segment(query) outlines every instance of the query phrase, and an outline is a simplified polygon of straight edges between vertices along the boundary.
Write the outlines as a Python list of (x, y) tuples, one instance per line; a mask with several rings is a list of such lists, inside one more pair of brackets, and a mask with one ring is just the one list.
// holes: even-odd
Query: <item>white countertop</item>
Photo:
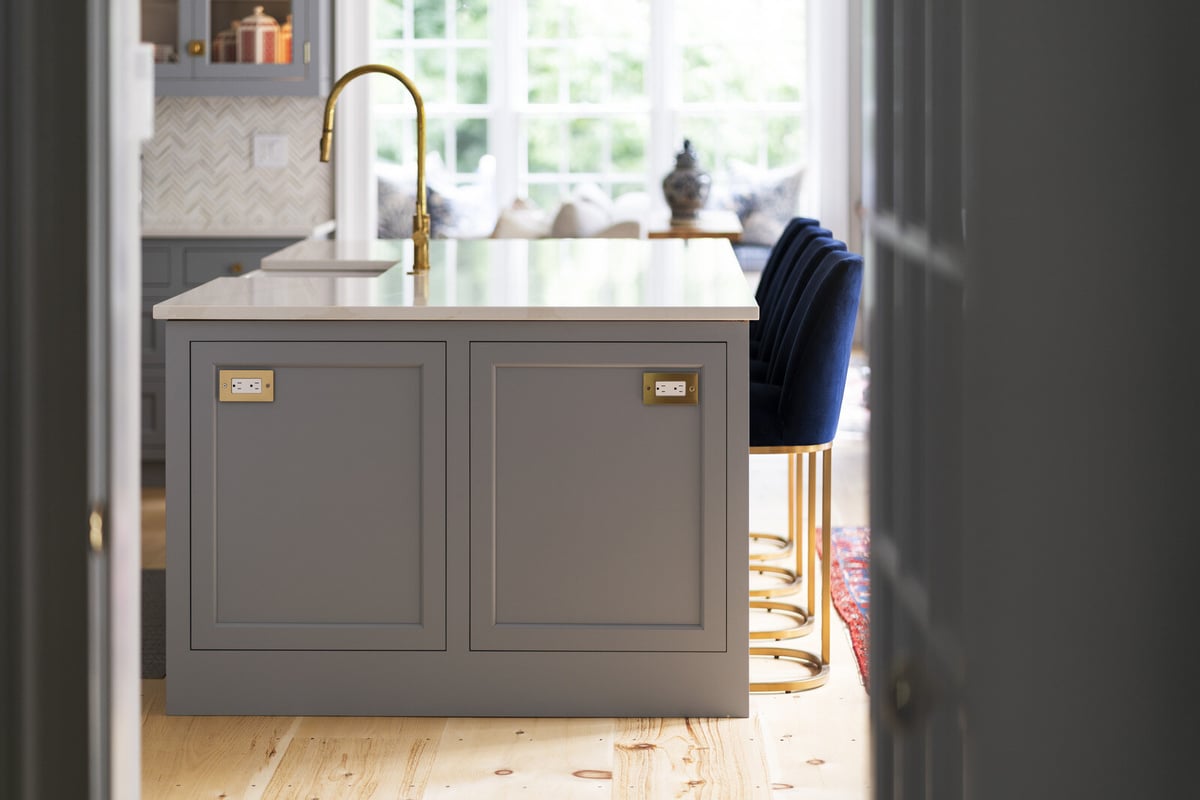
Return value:
[(438, 240), (431, 242), (431, 270), (422, 276), (411, 275), (412, 249), (411, 240), (355, 245), (333, 240), (300, 242), (265, 258), (263, 269), (239, 278), (219, 278), (153, 306), (154, 319), (181, 320), (757, 320), (758, 307), (727, 240), (542, 239), (489, 239), (468, 241)]
[(211, 238), (262, 238), (266, 239), (307, 238), (321, 238), (330, 236), (335, 229), (335, 220), (328, 220), (312, 225), (285, 225), (266, 228), (261, 227), (213, 226), (199, 227), (185, 224), (175, 225), (143, 225), (140, 235), (144, 238), (192, 238), (196, 239)]

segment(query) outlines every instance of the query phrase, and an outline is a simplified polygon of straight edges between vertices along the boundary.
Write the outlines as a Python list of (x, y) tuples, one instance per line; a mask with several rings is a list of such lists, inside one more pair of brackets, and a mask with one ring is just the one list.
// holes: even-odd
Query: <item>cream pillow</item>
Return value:
[(596, 235), (610, 224), (611, 220), (608, 210), (597, 204), (584, 199), (568, 199), (562, 203), (551, 225), (550, 236), (554, 238), (572, 238), (591, 237)]
[(603, 229), (596, 234), (596, 238), (630, 238), (634, 239), (641, 238), (641, 224), (635, 220), (623, 220), (614, 223)]
[(552, 220), (546, 212), (524, 200), (518, 199), (513, 202), (512, 206), (502, 211), (491, 234), (491, 238), (522, 238), (533, 239), (547, 237), (550, 233)]

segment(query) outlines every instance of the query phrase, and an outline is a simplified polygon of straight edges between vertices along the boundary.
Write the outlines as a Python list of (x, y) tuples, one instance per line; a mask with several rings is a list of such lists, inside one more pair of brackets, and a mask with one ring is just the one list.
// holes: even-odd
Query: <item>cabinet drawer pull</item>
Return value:
[(205, 42), (202, 40), (194, 40), (196, 39), (187, 41), (186, 49), (189, 55), (196, 56), (203, 56), (205, 53)]
[(243, 264), (239, 262), (231, 265), (229, 268), (230, 273), (237, 275), (241, 274), (244, 269)]

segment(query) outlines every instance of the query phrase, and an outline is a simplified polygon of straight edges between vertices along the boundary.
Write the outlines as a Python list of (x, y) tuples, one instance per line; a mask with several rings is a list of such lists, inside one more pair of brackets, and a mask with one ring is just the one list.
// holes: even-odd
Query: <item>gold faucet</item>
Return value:
[(350, 70), (336, 82), (326, 102), (322, 135), (320, 142), (320, 161), (329, 162), (332, 142), (335, 106), (339, 95), (348, 83), (361, 75), (374, 72), (391, 76), (400, 81), (412, 96), (416, 107), (417, 141), (417, 185), (412, 237), (414, 245), (414, 273), (428, 272), (429, 268), (430, 217), (427, 212), (425, 177), (425, 118), (422, 98), (414, 84), (406, 75), (388, 65), (368, 64)]

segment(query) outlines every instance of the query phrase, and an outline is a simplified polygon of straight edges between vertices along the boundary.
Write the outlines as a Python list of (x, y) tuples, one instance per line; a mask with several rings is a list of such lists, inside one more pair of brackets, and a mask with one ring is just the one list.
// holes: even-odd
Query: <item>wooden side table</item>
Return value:
[(675, 223), (667, 217), (658, 218), (648, 228), (648, 238), (655, 239), (680, 238), (684, 239), (701, 238), (724, 238), (734, 242), (740, 239), (743, 229), (737, 214), (733, 211), (715, 210), (702, 210), (694, 221)]

